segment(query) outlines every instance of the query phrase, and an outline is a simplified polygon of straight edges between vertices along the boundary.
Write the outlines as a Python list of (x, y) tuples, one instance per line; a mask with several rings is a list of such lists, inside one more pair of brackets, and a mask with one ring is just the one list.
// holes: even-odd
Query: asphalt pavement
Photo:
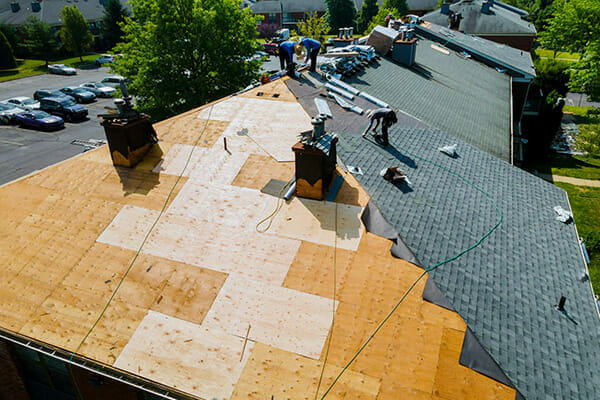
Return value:
[[(0, 185), (7, 183), (28, 174), (59, 162), (81, 153), (90, 148), (77, 144), (71, 144), (75, 140), (83, 144), (91, 139), (96, 140), (105, 140), (104, 130), (99, 123), (98, 115), (106, 112), (104, 106), (113, 106), (113, 98), (99, 99), (95, 102), (83, 105), (88, 109), (89, 114), (87, 119), (79, 122), (65, 123), (65, 128), (57, 131), (44, 132), (26, 128), (21, 128), (15, 125), (0, 125)], [(22, 96), (32, 97), (35, 90), (42, 89), (59, 89), (66, 86), (78, 86), (83, 83), (99, 81), (108, 76), (112, 75), (106, 67), (90, 69), (78, 69), (77, 75), (67, 76), (46, 74), (13, 80), (0, 83), (0, 101), (13, 97)]]

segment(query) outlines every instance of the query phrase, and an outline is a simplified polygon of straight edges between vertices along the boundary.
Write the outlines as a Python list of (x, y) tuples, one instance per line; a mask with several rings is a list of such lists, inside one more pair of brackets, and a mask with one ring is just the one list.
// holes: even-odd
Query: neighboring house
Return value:
[(446, 3), (440, 9), (424, 14), (423, 19), (442, 26), (449, 27), (449, 18), (451, 13), (460, 14), (462, 18), (458, 27), (458, 31), (478, 36), (496, 42), (505, 44), (526, 51), (530, 51), (537, 32), (534, 25), (525, 19), (529, 14), (525, 11), (496, 0), (463, 0), (456, 3), (450, 4)]
[[(244, 0), (242, 4), (243, 7), (248, 7), (256, 14), (264, 16), (261, 24), (274, 24), (284, 28), (296, 28), (297, 22), (305, 19), (309, 13), (315, 12), (319, 15), (322, 15), (328, 10), (324, 0), (264, 0), (260, 1)], [(418, 15), (422, 15), (426, 12), (435, 8), (438, 4), (438, 0), (408, 0), (409, 13)], [(353, 0), (357, 11), (361, 11), (363, 0)], [(384, 0), (378, 0), (378, 5), (382, 6)]]
[[(593, 399), (597, 393), (596, 374), (600, 369), (600, 320), (575, 224), (557, 221), (555, 207), (571, 210), (565, 191), (510, 164), (511, 75), (418, 34), (417, 39), (397, 43), (392, 53), (345, 82), (398, 110), (398, 123), (390, 129), (390, 146), (385, 148), (362, 136), (368, 118), (328, 100), (332, 117), (325, 120), (325, 131), (337, 135), (337, 175), (325, 201), (294, 197), (286, 202), (279, 199), (295, 175), (302, 186), (319, 184), (302, 179), (297, 169), (320, 170), (322, 162), (306, 162), (328, 146), (305, 147), (298, 143), (298, 135), (313, 128), (311, 118), (319, 114), (314, 102), (328, 91), (313, 75), (298, 80), (285, 78), (225, 98), (153, 125), (161, 139), (135, 168), (114, 167), (108, 146), (92, 150), (1, 187), (0, 309), (0, 397), (76, 399), (277, 399), (281, 398), (412, 399)], [(392, 183), (382, 178), (381, 171), (397, 166), (410, 180)], [(380, 107), (358, 95), (351, 101), (364, 110)], [(458, 154), (451, 158), (439, 149), (456, 144)], [(308, 157), (297, 163), (294, 151), (303, 150)]]
[[(62, 9), (66, 6), (76, 6), (89, 24), (90, 30), (95, 37), (99, 39), (101, 32), (101, 21), (104, 15), (104, 0), (51, 0), (35, 1), (13, 0), (0, 0), (0, 24), (14, 27), (18, 27), (27, 23), (27, 18), (33, 16), (46, 23), (58, 29), (62, 26), (61, 15)], [(123, 1), (122, 2), (127, 10), (132, 11), (130, 6), (127, 2)]]

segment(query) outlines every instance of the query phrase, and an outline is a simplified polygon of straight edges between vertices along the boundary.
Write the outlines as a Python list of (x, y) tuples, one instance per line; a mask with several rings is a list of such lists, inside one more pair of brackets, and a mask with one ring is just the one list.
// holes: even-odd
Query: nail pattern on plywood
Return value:
[(253, 348), (253, 341), (248, 341), (244, 347), (244, 338), (188, 322), (153, 311), (149, 311), (136, 330), (115, 363), (116, 367), (164, 384), (205, 399), (229, 399)]
[(202, 326), (222, 330), (236, 336), (244, 336), (248, 325), (253, 326), (248, 337), (254, 341), (270, 345), (315, 359), (319, 358), (332, 322), (332, 300), (290, 289), (234, 276), (229, 276), (205, 318)]

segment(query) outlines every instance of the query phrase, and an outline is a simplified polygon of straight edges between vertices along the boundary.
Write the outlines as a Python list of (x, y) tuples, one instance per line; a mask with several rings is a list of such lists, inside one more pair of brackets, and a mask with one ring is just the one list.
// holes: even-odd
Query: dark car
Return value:
[(64, 122), (62, 118), (48, 114), (47, 112), (36, 110), (28, 112), (24, 112), (16, 115), (15, 120), (23, 127), (30, 127), (38, 129), (46, 130), (59, 129), (64, 127)]
[(59, 90), (62, 91), (61, 92), (72, 97), (79, 103), (87, 103), (92, 102), (96, 100), (96, 95), (93, 93), (81, 87), (66, 87)]
[(42, 89), (34, 92), (33, 97), (35, 100), (39, 101), (43, 98), (50, 97), (65, 97), (69, 98), (74, 101), (75, 99), (58, 90)]
[(278, 55), (279, 53), (279, 47), (277, 43), (263, 43), (262, 46), (265, 52), (271, 55)]
[(40, 102), (40, 110), (44, 111), (53, 115), (57, 115), (61, 117), (66, 121), (84, 119), (88, 114), (88, 110), (84, 107), (65, 97), (61, 97), (57, 98), (43, 98)]

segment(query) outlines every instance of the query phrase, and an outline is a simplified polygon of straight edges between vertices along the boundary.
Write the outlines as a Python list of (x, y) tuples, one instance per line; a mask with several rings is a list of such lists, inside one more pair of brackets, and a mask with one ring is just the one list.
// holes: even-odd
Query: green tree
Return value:
[(374, 16), (378, 14), (379, 8), (376, 0), (364, 0), (361, 10), (358, 15), (357, 22), (357, 31), (361, 33), (367, 33), (366, 31), (368, 27)]
[(11, 69), (16, 67), (16, 62), (10, 44), (6, 38), (2, 31), (0, 31), (0, 69)]
[(355, 18), (356, 10), (352, 0), (325, 0), (327, 7), (326, 18), (330, 26), (335, 33), (337, 33), (338, 29), (344, 27), (353, 27), (355, 24)]
[(154, 120), (159, 120), (185, 111), (230, 94), (248, 85), (258, 74), (259, 63), (244, 62), (242, 58), (251, 56), (258, 47), (256, 39), (258, 17), (252, 15), (248, 8), (240, 9), (240, 0), (131, 0), (133, 18), (127, 18), (123, 29), (125, 33), (124, 41), (115, 45), (115, 51), (125, 55), (113, 66), (113, 70), (131, 79), (128, 90), (136, 98), (138, 110), (151, 114)]
[(303, 36), (312, 38), (320, 42), (324, 42), (325, 36), (331, 29), (324, 15), (319, 17), (315, 11), (305, 20), (298, 23), (298, 30), (299, 34)]
[(0, 32), (2, 32), (8, 41), (16, 57), (17, 55), (18, 57), (19, 47), (19, 43), (20, 45), (19, 39), (16, 33), (16, 28), (11, 27), (7, 25), (0, 25)]
[(399, 18), (402, 16), (406, 15), (408, 11), (408, 6), (406, 0), (385, 0), (383, 4), (383, 8), (385, 8), (393, 10), (392, 14), (395, 18)]
[(598, 86), (600, 58), (600, 0), (571, 0), (565, 3), (558, 0), (553, 5), (554, 11), (546, 26), (546, 30), (539, 35), (540, 40), (543, 46), (556, 50), (566, 49), (572, 52), (583, 52), (582, 58), (574, 67), (572, 78), (572, 87), (582, 89), (589, 95), (595, 98), (599, 97)]
[[(579, 134), (576, 140), (578, 148), (583, 151), (588, 153), (593, 156), (600, 157), (600, 124), (590, 124), (588, 125), (583, 125), (579, 127)], [(598, 248), (598, 244), (596, 242), (595, 246)]]
[(55, 55), (58, 50), (59, 45), (56, 39), (57, 34), (52, 29), (50, 25), (43, 22), (33, 15), (27, 18), (27, 23), (23, 28), (27, 37), (24, 41), (24, 47), (34, 56), (44, 60), (47, 66), (49, 60)]
[(379, 9), (378, 13), (374, 16), (369, 25), (367, 29), (368, 32), (371, 32), (377, 25), (386, 26), (385, 19), (388, 15), (389, 14), (393, 14), (394, 10), (383, 7)]
[(120, 0), (108, 0), (105, 4), (104, 15), (101, 23), (102, 35), (106, 48), (112, 49), (121, 39), (123, 35), (123, 32), (120, 25), (124, 23), (126, 17), (130, 16), (129, 12), (122, 4)]
[(71, 7), (65, 6), (61, 12), (62, 27), (60, 33), (61, 40), (66, 49), (79, 55), (81, 63), (83, 61), (82, 55), (84, 51), (90, 48), (94, 40), (93, 36), (89, 30), (88, 24), (81, 13), (75, 5)]

